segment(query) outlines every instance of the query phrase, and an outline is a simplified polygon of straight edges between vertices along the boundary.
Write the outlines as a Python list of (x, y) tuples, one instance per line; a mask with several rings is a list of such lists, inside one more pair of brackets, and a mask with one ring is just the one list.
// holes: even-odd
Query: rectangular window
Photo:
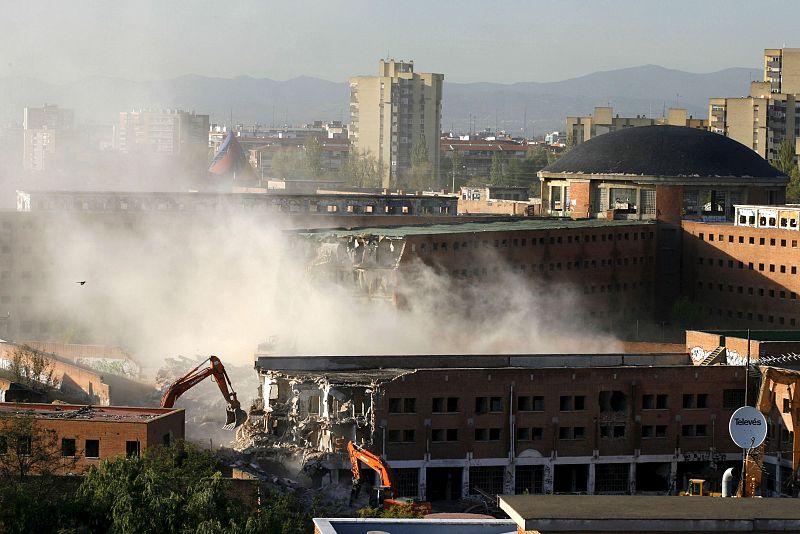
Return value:
[(433, 399), (432, 413), (451, 413), (458, 412), (458, 408), (459, 398), (455, 397), (438, 397)]
[(138, 458), (140, 455), (140, 441), (132, 441), (128, 440), (130, 441), (126, 441), (126, 456), (130, 458)]
[(725, 389), (723, 392), (723, 409), (737, 409), (745, 404), (745, 393), (744, 389)]
[(407, 429), (403, 430), (389, 430), (387, 433), (387, 438), (388, 442), (393, 443), (411, 443), (415, 442), (415, 431), (412, 429)]
[(68, 438), (62, 438), (61, 443), (61, 456), (66, 457), (74, 457), (76, 454), (76, 440)]
[(416, 413), (416, 398), (389, 398), (389, 413), (397, 414), (402, 413)]
[(85, 442), (85, 458), (100, 458), (100, 441), (92, 439), (92, 440), (87, 439)]

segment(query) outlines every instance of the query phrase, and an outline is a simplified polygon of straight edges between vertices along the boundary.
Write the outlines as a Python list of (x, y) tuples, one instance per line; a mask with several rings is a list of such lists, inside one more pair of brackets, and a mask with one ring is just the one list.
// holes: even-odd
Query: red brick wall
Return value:
[(590, 180), (583, 181), (575, 180), (570, 180), (570, 192), (571, 212), (572, 219), (584, 219), (590, 217)]
[(449, 234), (408, 235), (406, 239), (406, 247), (400, 263), (401, 274), (412, 271), (416, 260), (450, 274), (452, 279), (470, 283), (496, 280), (510, 272), (519, 276), (517, 283), (528, 281), (545, 285), (568, 287), (581, 296), (581, 306), (576, 312), (601, 314), (605, 316), (611, 309), (628, 313), (638, 313), (647, 318), (652, 311), (656, 242), (656, 225), (647, 223), (611, 226)]
[(676, 224), (680, 223), (682, 215), (683, 199), (683, 186), (670, 185), (672, 186), (656, 186), (656, 212), (658, 220)]
[[(79, 367), (63, 361), (51, 358), (54, 378), (61, 384), (62, 391), (76, 393), (83, 393), (89, 397), (90, 402), (101, 405), (108, 405), (110, 401), (110, 393), (109, 386), (103, 382), (102, 375), (96, 372)], [(15, 345), (1, 344), (0, 349), (0, 360), (11, 360), (13, 351), (17, 349)]]
[(684, 293), (702, 305), (702, 327), (728, 328), (743, 327), (770, 329), (791, 329), (800, 325), (800, 252), (800, 232), (777, 229), (761, 229), (737, 226), (684, 221), (682, 289)]
[[(727, 421), (734, 410), (723, 406), (724, 389), (744, 389), (741, 368), (727, 366), (695, 367), (689, 365), (673, 367), (486, 369), (421, 370), (386, 385), (376, 406), (376, 419), (387, 421), (387, 430), (415, 430), (415, 443), (387, 443), (387, 457), (391, 460), (418, 460), (424, 457), (431, 429), (458, 428), (458, 442), (430, 443), (430, 459), (463, 459), (470, 451), (475, 458), (507, 458), (510, 437), (509, 402), (513, 389), (514, 403), (521, 396), (544, 396), (544, 411), (519, 412), (515, 406), (516, 428), (543, 428), (542, 440), (515, 441), (516, 454), (533, 448), (547, 458), (554, 450), (561, 456), (590, 456), (596, 448), (603, 455), (632, 455), (637, 448), (644, 454), (670, 454), (678, 447), (685, 451), (707, 450), (714, 443), (719, 452), (738, 452), (727, 433), (727, 424), (713, 424), (712, 415), (718, 422)], [(627, 394), (627, 411), (621, 414), (600, 413), (600, 391), (616, 391)], [(416, 414), (388, 414), (388, 398), (416, 398)], [(457, 413), (442, 414), (432, 413), (432, 397), (459, 397)], [(493, 397), (502, 398), (502, 411), (497, 413), (475, 413), (475, 397)], [(609, 419), (626, 426), (625, 438), (601, 439), (599, 426)], [(704, 409), (683, 409), (683, 394), (708, 393), (709, 405)], [(668, 394), (667, 409), (643, 409), (642, 399), (644, 394)], [(560, 396), (585, 396), (583, 410), (561, 411)], [(475, 441), (475, 429), (501, 428), (500, 441)], [(642, 425), (667, 425), (667, 435), (662, 438), (642, 438)], [(706, 437), (681, 437), (682, 424), (707, 425)], [(584, 427), (583, 439), (559, 439), (559, 427)]]
[[(177, 437), (183, 437), (184, 427), (184, 410), (178, 409), (151, 420), (133, 421), (114, 420), (105, 418), (96, 420), (75, 418), (66, 419), (40, 419), (36, 422), (43, 428), (55, 431), (58, 439), (57, 443), (60, 448), (62, 438), (75, 439), (78, 459), (77, 464), (69, 469), (73, 472), (80, 473), (92, 466), (98, 466), (101, 460), (126, 455), (126, 441), (139, 441), (142, 453), (147, 447), (161, 444), (161, 434), (170, 431)], [(85, 440), (100, 440), (100, 458), (85, 458)]]

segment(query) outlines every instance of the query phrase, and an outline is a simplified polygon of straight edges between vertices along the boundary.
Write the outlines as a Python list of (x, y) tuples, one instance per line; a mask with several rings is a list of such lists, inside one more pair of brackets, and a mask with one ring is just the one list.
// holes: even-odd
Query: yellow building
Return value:
[(628, 127), (663, 125), (684, 126), (704, 129), (708, 126), (704, 119), (696, 119), (687, 114), (687, 110), (683, 108), (669, 108), (666, 117), (649, 118), (644, 115), (633, 117), (620, 117), (614, 114), (612, 107), (595, 107), (593, 114), (588, 116), (567, 117), (566, 125), (567, 143), (573, 145), (577, 145), (587, 140), (602, 134)]
[(781, 143), (786, 139), (795, 146), (795, 155), (800, 155), (800, 103), (797, 98), (800, 93), (800, 48), (786, 48), (782, 49), (764, 49), (764, 80), (751, 82), (749, 96), (737, 98), (710, 98), (709, 103), (709, 130), (730, 137), (751, 148), (764, 158), (774, 163)]
[(358, 76), (350, 79), (350, 109), (351, 113), (350, 136), (354, 150), (358, 153), (368, 152), (375, 156), (383, 171), (383, 187), (388, 188), (402, 184), (411, 167), (411, 156), (413, 148), (418, 142), (424, 142), (428, 150), (428, 158), (434, 173), (439, 169), (439, 140), (441, 128), (441, 100), (444, 75), (432, 73), (415, 73), (413, 62), (380, 60), (378, 76)]

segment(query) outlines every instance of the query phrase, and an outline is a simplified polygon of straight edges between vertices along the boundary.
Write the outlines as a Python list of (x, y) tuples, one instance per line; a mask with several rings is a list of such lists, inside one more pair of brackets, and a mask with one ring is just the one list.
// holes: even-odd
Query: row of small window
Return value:
[[(595, 286), (596, 285), (588, 286), (584, 286), (583, 289), (584, 294), (602, 293), (623, 292), (629, 290), (629, 284), (626, 282), (620, 283), (603, 285)], [(636, 282), (632, 282), (630, 285), (630, 290), (636, 290), (640, 288), (652, 288), (652, 282), (643, 282), (640, 284)]]
[[(727, 315), (728, 318), (744, 319), (745, 318), (750, 321), (766, 322), (772, 324), (786, 325), (795, 326), (797, 325), (797, 319), (794, 317), (787, 318), (782, 316), (767, 315), (766, 317), (763, 313), (744, 312), (740, 310), (736, 310), (717, 308), (716, 311), (716, 316), (721, 317)], [(707, 311), (707, 315), (712, 316), (714, 315), (714, 308), (708, 306)]]
[[(784, 290), (779, 290), (777, 291), (773, 289), (766, 290), (763, 288), (759, 288), (747, 287), (747, 294), (750, 296), (755, 296), (756, 292), (760, 297), (768, 296), (772, 298), (777, 297), (781, 299), (787, 299), (787, 295), (790, 300), (797, 300), (797, 292), (788, 292)], [(726, 291), (730, 293), (734, 293), (734, 286), (721, 284), (717, 283), (716, 287), (718, 291)], [(714, 290), (714, 283), (708, 281), (704, 286), (709, 290)], [(744, 286), (736, 286), (736, 292), (739, 294), (744, 294)], [(703, 289), (704, 285), (703, 281), (698, 281), (698, 289)]]
[[(86, 439), (84, 442), (84, 448), (81, 455), (86, 458), (100, 458), (100, 440), (96, 439)], [(60, 452), (62, 457), (75, 457), (79, 455), (77, 448), (77, 440), (73, 438), (62, 438)], [(31, 454), (32, 441), (30, 436), (20, 437), (16, 445), (16, 453), (20, 456), (25, 456)], [(128, 457), (138, 457), (140, 453), (140, 443), (137, 441), (126, 441), (126, 453)], [(7, 453), (9, 444), (4, 440), (0, 438), (0, 456)]]
[[(783, 228), (797, 229), (798, 222), (796, 218), (788, 217), (780, 217), (780, 227)], [(755, 215), (745, 215), (739, 214), (739, 225), (744, 226), (756, 226), (756, 219)], [(763, 227), (777, 227), (777, 221), (775, 217), (760, 216), (758, 226)]]
[[(469, 248), (488, 248), (492, 246), (496, 248), (507, 247), (526, 247), (530, 242), (530, 246), (551, 244), (552, 245), (581, 243), (581, 235), (553, 236), (547, 238), (543, 237), (530, 239), (524, 238), (485, 240), (456, 241), (452, 242), (452, 250), (457, 251)], [(615, 234), (617, 241), (626, 240), (653, 239), (654, 232), (628, 232), (613, 234), (600, 234), (599, 242), (610, 242), (615, 240)], [(433, 253), (439, 251), (444, 252), (448, 251), (448, 241), (431, 243), (430, 249)], [(598, 242), (598, 234), (583, 234), (583, 243)], [(428, 247), (425, 242), (419, 245), (420, 252), (428, 252)], [(416, 251), (416, 245), (412, 243), (412, 251)]]
[[(592, 268), (601, 268), (612, 267), (615, 261), (611, 259), (601, 259), (599, 263), (595, 260), (556, 262), (534, 264), (530, 264), (530, 273), (543, 272), (549, 271), (576, 270)], [(639, 256), (641, 257), (623, 258), (617, 258), (616, 265), (621, 266), (654, 264), (654, 256)], [(475, 267), (471, 271), (464, 269), (454, 269), (451, 273), (452, 277), (487, 276), (489, 271), (486, 267), (480, 268)], [(508, 272), (518, 272), (524, 274), (528, 269), (527, 264), (512, 264), (502, 270)], [(492, 269), (492, 273), (496, 275), (501, 272), (501, 266), (496, 266)]]
[[(605, 440), (623, 439), (627, 438), (627, 427), (623, 424), (608, 424), (599, 426), (599, 438)], [(516, 429), (516, 441), (540, 441), (544, 439), (544, 427), (521, 427)], [(558, 440), (577, 440), (586, 438), (586, 429), (582, 426), (559, 426), (558, 431)], [(387, 433), (388, 443), (414, 443), (416, 435), (413, 429), (391, 430)], [(500, 441), (502, 432), (500, 428), (479, 428), (474, 430), (474, 442)], [(709, 429), (707, 424), (683, 424), (681, 428), (681, 437), (709, 437)], [(667, 437), (667, 425), (641, 425), (641, 436), (645, 439), (658, 439)], [(451, 442), (458, 441), (458, 429), (433, 429), (431, 436), (432, 442)], [(784, 443), (790, 439), (790, 434), (787, 429), (782, 429), (781, 438)]]
[[(791, 240), (771, 238), (769, 240), (769, 246), (776, 246), (787, 247), (789, 243), (792, 248), (797, 248), (798, 244), (798, 240)], [(756, 245), (756, 240), (755, 236), (749, 236), (747, 239), (747, 244)], [(762, 246), (766, 246), (767, 242), (766, 237), (760, 237), (758, 240), (758, 244)], [(727, 235), (727, 243), (734, 243), (736, 235)], [(717, 241), (722, 242), (724, 241), (726, 236), (723, 234), (716, 234)], [(745, 236), (740, 235), (737, 240), (739, 244), (745, 244)], [(715, 241), (715, 234), (708, 234), (708, 238), (707, 241), (711, 242)], [(701, 231), (698, 235), (699, 240), (705, 240), (705, 234)]]
[[(777, 271), (781, 273), (787, 273), (787, 265), (782, 265), (768, 264), (768, 271), (773, 273)], [(705, 258), (699, 257), (697, 262), (701, 265), (715, 266), (715, 261), (713, 258)], [(727, 260), (727, 268), (734, 268), (734, 264), (739, 269), (744, 269), (744, 262), (741, 261)], [(788, 270), (792, 275), (797, 274), (797, 266), (789, 266)], [(767, 265), (763, 263), (758, 263), (758, 271), (764, 271), (767, 269)], [(721, 259), (716, 260), (716, 265), (721, 268), (725, 266), (725, 261)], [(755, 266), (754, 262), (748, 262), (748, 270), (755, 270)]]
[[(545, 408), (545, 401), (544, 396), (531, 395), (521, 395), (516, 398), (516, 407), (518, 412), (542, 412)], [(503, 413), (503, 398), (499, 396), (475, 397), (475, 413)], [(563, 412), (586, 410), (586, 395), (560, 395), (559, 400), (559, 410)], [(432, 413), (459, 413), (459, 397), (437, 397), (432, 399)], [(688, 393), (682, 395), (682, 409), (704, 409), (709, 407), (709, 393)], [(389, 413), (397, 414), (404, 413), (416, 413), (416, 398), (389, 398)], [(643, 394), (641, 406), (643, 410), (654, 409), (668, 409), (669, 399), (668, 394)], [(728, 409), (736, 408), (744, 404), (744, 389), (724, 389), (723, 394), (723, 408)], [(601, 411), (613, 411), (613, 407), (605, 410), (601, 405)]]
[[(475, 397), (475, 413), (503, 413), (503, 401), (502, 397), (496, 396), (490, 397)], [(459, 412), (459, 403), (460, 399), (457, 397), (436, 397), (432, 399), (431, 413), (455, 413)], [(389, 413), (395, 414), (406, 413), (416, 413), (416, 398), (389, 398)]]

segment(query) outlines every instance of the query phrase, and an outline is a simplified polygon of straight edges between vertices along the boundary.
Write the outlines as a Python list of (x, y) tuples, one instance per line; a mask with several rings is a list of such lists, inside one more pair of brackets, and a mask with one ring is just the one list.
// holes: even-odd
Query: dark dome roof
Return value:
[(744, 145), (725, 136), (700, 129), (676, 126), (645, 126), (626, 128), (598, 136), (580, 144), (543, 170), (552, 173), (617, 174), (664, 176), (776, 177), (784, 175), (755, 152)]

